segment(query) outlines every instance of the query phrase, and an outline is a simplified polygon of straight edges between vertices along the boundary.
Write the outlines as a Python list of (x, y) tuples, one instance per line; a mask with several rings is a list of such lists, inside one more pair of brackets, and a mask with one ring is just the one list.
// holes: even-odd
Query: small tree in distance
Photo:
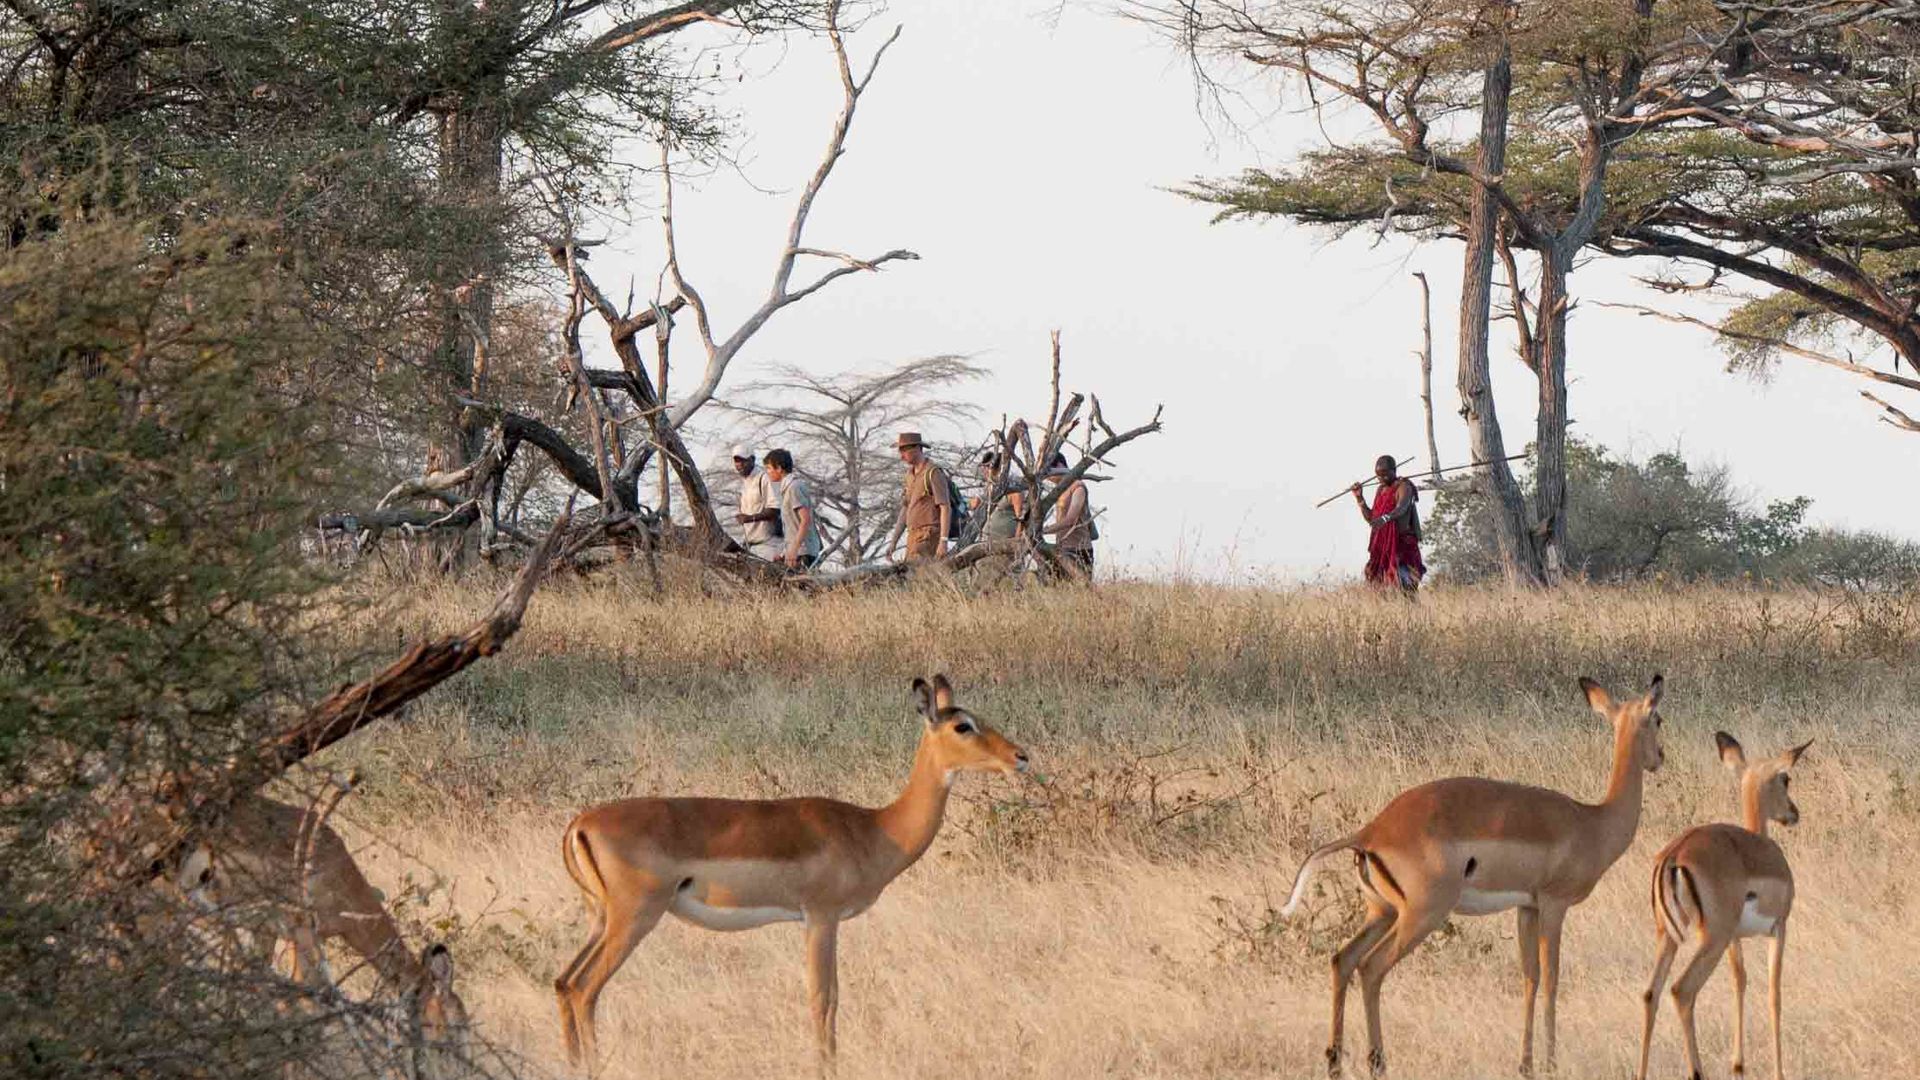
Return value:
[(837, 556), (848, 567), (880, 556), (897, 516), (903, 469), (893, 445), (900, 430), (921, 430), (931, 441), (977, 420), (980, 408), (953, 396), (957, 388), (988, 373), (962, 355), (945, 354), (908, 360), (879, 370), (817, 375), (788, 364), (777, 368), (772, 378), (742, 386), (738, 396), (720, 405), (741, 420), (756, 448), (784, 447), (794, 453), (798, 470), (812, 487), (821, 512), (826, 546), (823, 559)]

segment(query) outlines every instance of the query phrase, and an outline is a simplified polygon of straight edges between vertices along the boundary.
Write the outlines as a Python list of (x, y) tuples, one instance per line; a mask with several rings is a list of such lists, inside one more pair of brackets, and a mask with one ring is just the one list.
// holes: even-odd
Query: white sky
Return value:
[[(1369, 469), (1376, 454), (1425, 454), (1418, 394), (1419, 291), (1409, 272), (1425, 269), (1435, 289), (1435, 397), (1444, 463), (1467, 461), (1453, 378), (1459, 245), (1373, 244), (1371, 232), (1331, 244), (1326, 234), (1277, 223), (1209, 225), (1210, 211), (1161, 190), (1196, 176), (1227, 176), (1250, 164), (1278, 165), (1321, 138), (1311, 116), (1279, 109), (1241, 138), (1207, 126), (1195, 110), (1189, 76), (1171, 47), (1137, 24), (1049, 2), (898, 0), (849, 41), (859, 66), (897, 22), (905, 28), (862, 102), (847, 149), (811, 217), (809, 244), (869, 256), (904, 246), (923, 259), (844, 279), (774, 317), (728, 373), (735, 387), (784, 362), (825, 372), (944, 352), (970, 353), (995, 375), (971, 390), (987, 418), (1045, 411), (1047, 331), (1062, 329), (1067, 387), (1097, 392), (1115, 428), (1142, 422), (1163, 402), (1165, 430), (1117, 453), (1115, 481), (1098, 486), (1105, 562), (1148, 574), (1331, 580), (1355, 575), (1364, 561), (1365, 527), (1348, 504), (1312, 505)], [(1722, 461), (1757, 499), (1809, 494), (1818, 522), (1920, 534), (1916, 501), (1875, 462), (1908, 459), (1920, 439), (1877, 422), (1854, 377), (1793, 360), (1766, 386), (1730, 374), (1705, 332), (1587, 304), (1573, 315), (1568, 401), (1577, 436), (1640, 455), (1679, 446), (1691, 460)], [(826, 42), (801, 39), (725, 55), (746, 73), (722, 101), (741, 121), (740, 167), (693, 181), (676, 199), (683, 265), (725, 332), (764, 297), (794, 196), (819, 159), (841, 92)], [(618, 292), (631, 272), (646, 290), (660, 269), (659, 226), (644, 207), (594, 258), (603, 286)], [(1535, 382), (1508, 351), (1495, 354), (1496, 390), (1511, 453), (1532, 435)], [(1636, 300), (1629, 266), (1596, 261), (1573, 276), (1582, 300)], [(689, 326), (675, 352), (688, 380), (696, 360)]]

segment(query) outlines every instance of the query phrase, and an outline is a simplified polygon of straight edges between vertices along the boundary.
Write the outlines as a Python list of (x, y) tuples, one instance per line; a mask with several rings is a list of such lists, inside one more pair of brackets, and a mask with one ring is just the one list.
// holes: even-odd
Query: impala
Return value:
[(1438, 780), (1401, 793), (1361, 830), (1311, 852), (1299, 871), (1282, 916), (1291, 915), (1301, 902), (1316, 864), (1336, 853), (1352, 850), (1367, 914), (1361, 930), (1332, 957), (1332, 1031), (1326, 1055), (1330, 1076), (1340, 1074), (1346, 991), (1358, 969), (1367, 1021), (1370, 1068), (1376, 1076), (1385, 1072), (1379, 1004), (1382, 983), (1389, 971), (1453, 914), (1486, 915), (1516, 908), (1520, 957), (1527, 997), (1520, 1070), (1532, 1073), (1534, 1004), (1545, 973), (1544, 1060), (1552, 1068), (1561, 936), (1567, 910), (1584, 900), (1632, 841), (1640, 818), (1644, 774), (1663, 763), (1658, 731), (1662, 679), (1656, 674), (1645, 696), (1619, 703), (1590, 678), (1579, 680), (1591, 708), (1610, 721), (1614, 732), (1611, 772), (1605, 796), (1599, 804), (1585, 804), (1548, 789), (1473, 777)]
[(1735, 1012), (1732, 1074), (1744, 1074), (1745, 967), (1739, 939), (1761, 935), (1769, 938), (1769, 1003), (1776, 1079), (1783, 1076), (1780, 1024), (1780, 982), (1787, 923), (1794, 895), (1793, 876), (1781, 848), (1767, 836), (1767, 822), (1796, 825), (1800, 814), (1789, 796), (1789, 772), (1811, 744), (1811, 740), (1770, 759), (1749, 765), (1739, 742), (1723, 731), (1713, 735), (1722, 762), (1737, 775), (1742, 825), (1712, 824), (1688, 829), (1665, 848), (1655, 860), (1651, 898), (1659, 948), (1650, 984), (1644, 995), (1645, 1019), (1638, 1077), (1646, 1078), (1659, 997), (1682, 939), (1693, 938), (1698, 949), (1673, 985), (1672, 996), (1681, 1025), (1691, 1078), (1701, 1078), (1693, 1011), (1699, 991), (1725, 952), (1733, 974)]
[(230, 915), (242, 906), (264, 901), (283, 911), (261, 943), (271, 949), (276, 938), (292, 941), (292, 978), (309, 986), (324, 978), (323, 940), (338, 937), (406, 1001), (410, 1020), (422, 1037), (459, 1055), (468, 1022), (464, 1005), (452, 988), (452, 956), (443, 944), (432, 944), (417, 958), (408, 948), (386, 908), (381, 894), (365, 879), (341, 837), (312, 812), (259, 796), (241, 802), (214, 837), (190, 850), (183, 859), (176, 880), (191, 901), (203, 909)]
[(596, 1059), (594, 1014), (599, 994), (635, 947), (667, 913), (715, 932), (746, 930), (777, 922), (805, 922), (809, 1000), (821, 1062), (834, 1056), (838, 996), (836, 946), (839, 923), (868, 909), (890, 882), (922, 856), (941, 827), (951, 783), (961, 771), (1022, 772), (1028, 765), (1024, 751), (954, 703), (951, 687), (943, 675), (931, 683), (915, 678), (912, 698), (925, 722), (907, 785), (892, 804), (875, 810), (828, 799), (739, 800), (704, 798), (640, 798), (602, 804), (578, 814), (563, 835), (563, 855), (568, 871), (585, 895), (593, 918), (588, 942), (555, 982), (569, 1060)]

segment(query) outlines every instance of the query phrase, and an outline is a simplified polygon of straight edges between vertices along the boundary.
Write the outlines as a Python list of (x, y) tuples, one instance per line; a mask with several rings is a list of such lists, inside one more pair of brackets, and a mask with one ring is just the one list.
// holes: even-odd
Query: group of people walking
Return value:
[[(1027, 527), (1029, 491), (1023, 482), (1006, 476), (998, 451), (984, 451), (976, 466), (986, 494), (964, 501), (948, 473), (933, 461), (919, 432), (900, 432), (894, 446), (906, 470), (896, 522), (886, 547), (888, 559), (898, 559), (904, 539), (906, 560), (916, 563), (940, 562), (963, 534), (962, 524), (972, 513), (986, 513), (977, 537), (984, 542), (1022, 537)], [(737, 524), (741, 527), (740, 543), (751, 554), (799, 571), (810, 570), (819, 560), (824, 547), (814, 495), (796, 471), (794, 459), (787, 449), (773, 449), (757, 460), (750, 447), (737, 443), (731, 450), (733, 468), (741, 479)], [(1056, 455), (1041, 476), (1063, 486), (1042, 531), (1061, 557), (1091, 576), (1094, 563), (1094, 541), (1098, 536), (1084, 478), (1073, 477), (1063, 455)]]

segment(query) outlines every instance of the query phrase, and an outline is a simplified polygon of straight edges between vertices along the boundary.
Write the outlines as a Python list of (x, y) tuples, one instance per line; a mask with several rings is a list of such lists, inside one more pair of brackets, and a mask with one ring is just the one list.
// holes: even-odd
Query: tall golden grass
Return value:
[[(1526, 781), (1597, 799), (1608, 767), (1609, 735), (1574, 688), (1583, 673), (1625, 692), (1664, 672), (1667, 764), (1649, 786), (1637, 843), (1568, 922), (1560, 1013), (1561, 1076), (1619, 1078), (1632, 1070), (1653, 939), (1646, 880), (1653, 851), (1686, 825), (1733, 816), (1733, 782), (1715, 760), (1709, 733), (1724, 727), (1760, 753), (1814, 737), (1795, 784), (1804, 824), (1780, 835), (1801, 884), (1785, 971), (1789, 1076), (1891, 1075), (1912, 1062), (1901, 1021), (1920, 984), (1908, 940), (1920, 821), (1920, 598), (1720, 589), (1572, 589), (1550, 594), (1434, 590), (1412, 605), (1363, 593), (1130, 585), (967, 594), (943, 584), (834, 596), (713, 599), (609, 582), (549, 587), (506, 652), (432, 695), (412, 716), (348, 740), (331, 761), (367, 777), (349, 825), (369, 871), (424, 933), (453, 935), (463, 991), (483, 1034), (539, 1071), (564, 1072), (551, 981), (585, 938), (586, 914), (558, 858), (560, 829), (581, 806), (626, 794), (828, 795), (877, 805), (901, 784), (919, 727), (905, 695), (914, 674), (948, 671), (964, 703), (1028, 748), (1041, 775), (1026, 783), (968, 778), (937, 846), (842, 936), (841, 1077), (1211, 1077), (1324, 1075), (1329, 952), (1354, 925), (1358, 903), (1344, 873), (1323, 874), (1307, 914), (1285, 923), (1273, 915), (1303, 851), (1360, 823), (1405, 785), (1465, 772)], [(669, 920), (642, 944), (601, 1000), (601, 1040), (608, 1076), (763, 1077), (805, 1073), (811, 1049), (797, 928), (718, 936)], [(1511, 916), (1455, 920), (1388, 979), (1384, 1010), (1390, 1068), (1403, 1078), (1509, 1075), (1518, 1061), (1520, 990)], [(381, 607), (368, 632), (403, 636), (458, 625), (490, 599), (479, 588), (411, 591)], [(1702, 999), (1702, 1051), (1724, 1071), (1731, 1029), (1723, 974)], [(1673, 1016), (1663, 1004), (1655, 1069), (1669, 1076), (1683, 1068)], [(1767, 1069), (1762, 983), (1750, 998), (1749, 1069)]]

